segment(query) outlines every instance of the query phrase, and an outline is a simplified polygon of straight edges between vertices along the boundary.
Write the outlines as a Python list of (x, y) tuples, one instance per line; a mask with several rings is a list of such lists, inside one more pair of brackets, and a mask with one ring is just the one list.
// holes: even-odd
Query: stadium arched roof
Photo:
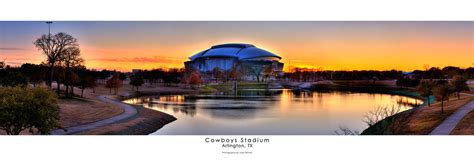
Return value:
[(281, 59), (281, 57), (274, 54), (268, 51), (258, 48), (253, 45), (249, 44), (233, 43), (229, 43), (231, 44), (224, 44), (212, 46), (212, 47), (206, 50), (200, 52), (188, 58), (192, 61), (193, 61), (200, 58), (211, 57), (235, 57), (239, 59), (240, 60), (256, 58), (261, 57), (275, 57), (279, 59)]

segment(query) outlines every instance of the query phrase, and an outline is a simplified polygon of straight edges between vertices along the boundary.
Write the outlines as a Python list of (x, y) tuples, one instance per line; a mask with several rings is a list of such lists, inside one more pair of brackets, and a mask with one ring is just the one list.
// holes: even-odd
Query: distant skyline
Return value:
[[(249, 43), (270, 51), (282, 57), (287, 71), (289, 65), (296, 67), (323, 68), (325, 70), (389, 70), (393, 69), (408, 71), (420, 69), (426, 64), (432, 67), (457, 66), (465, 68), (474, 66), (474, 22), (327, 22), (323, 21), (303, 22), (292, 21), (286, 22), (267, 22), (263, 21), (253, 22), (195, 22), (165, 22), (156, 21), (148, 22), (120, 22), (101, 21), (97, 22), (65, 21), (54, 21), (51, 27), (51, 33), (65, 32), (77, 38), (81, 48), (82, 55), (88, 68), (127, 71), (135, 69), (169, 68), (184, 67), (183, 61), (188, 61), (188, 57), (213, 45), (225, 43)], [(10, 65), (16, 66), (25, 63), (39, 63), (46, 59), (41, 51), (37, 50), (32, 43), (36, 38), (48, 32), (48, 27), (45, 22), (35, 21), (18, 22), (0, 21), (0, 59)]]

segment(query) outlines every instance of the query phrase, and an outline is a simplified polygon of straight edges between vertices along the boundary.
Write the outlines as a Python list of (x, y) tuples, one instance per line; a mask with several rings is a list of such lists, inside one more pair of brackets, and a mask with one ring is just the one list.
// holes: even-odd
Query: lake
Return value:
[(142, 105), (147, 108), (161, 111), (174, 116), (177, 120), (166, 125), (152, 134), (161, 135), (273, 135), (331, 135), (342, 126), (361, 132), (368, 127), (363, 120), (364, 116), (378, 107), (398, 107), (402, 110), (407, 110), (423, 102), (420, 100), (404, 96), (385, 94), (342, 92), (337, 91), (326, 92), (293, 91), (287, 89), (270, 91), (258, 90), (241, 90), (237, 95), (228, 94), (206, 95), (175, 95), (133, 98), (124, 101), (125, 103)]

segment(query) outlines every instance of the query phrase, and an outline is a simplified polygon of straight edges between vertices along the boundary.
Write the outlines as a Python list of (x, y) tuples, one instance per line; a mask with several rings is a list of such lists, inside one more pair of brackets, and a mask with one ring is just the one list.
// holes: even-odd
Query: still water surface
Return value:
[(340, 92), (299, 92), (284, 89), (277, 91), (258, 91), (254, 90), (240, 91), (237, 97), (231, 97), (227, 95), (203, 95), (195, 96), (177, 95), (135, 98), (123, 101), (130, 104), (136, 104), (172, 115), (178, 119), (152, 134), (165, 135), (233, 135), (237, 134), (268, 135), (294, 134), (299, 135), (332, 135), (341, 126), (345, 126), (353, 130), (363, 131), (367, 126), (362, 120), (367, 113), (379, 107), (396, 106), (403, 110), (412, 109), (414, 104), (419, 104), (423, 101), (398, 95)]

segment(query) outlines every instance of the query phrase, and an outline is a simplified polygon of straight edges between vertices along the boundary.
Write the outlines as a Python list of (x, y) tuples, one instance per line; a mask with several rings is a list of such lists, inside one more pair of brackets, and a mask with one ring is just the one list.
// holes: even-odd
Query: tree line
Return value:
[[(283, 79), (293, 81), (307, 81), (330, 80), (388, 80), (401, 79), (407, 77), (413, 80), (432, 79), (450, 79), (457, 75), (461, 75), (467, 79), (474, 79), (474, 68), (472, 67), (467, 68), (463, 69), (458, 67), (448, 66), (447, 67), (441, 68), (435, 67), (427, 68), (424, 70), (415, 70), (411, 72), (405, 72), (398, 70), (388, 70), (384, 71), (370, 70), (363, 70), (341, 71), (332, 71), (330, 70), (316, 69), (296, 68), (291, 71), (293, 72), (286, 72), (282, 78)], [(410, 81), (408, 80), (401, 80), (404, 81)]]

